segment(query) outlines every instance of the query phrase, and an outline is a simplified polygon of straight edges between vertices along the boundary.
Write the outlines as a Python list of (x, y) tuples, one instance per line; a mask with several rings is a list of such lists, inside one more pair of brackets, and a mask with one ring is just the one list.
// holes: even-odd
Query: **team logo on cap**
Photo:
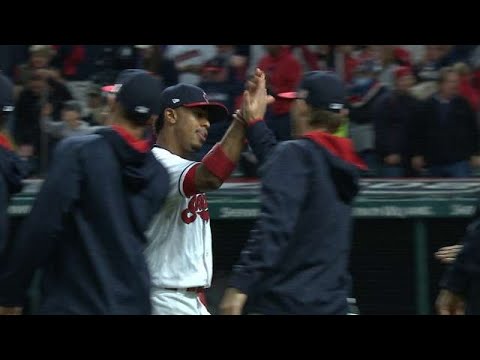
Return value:
[(173, 101), (172, 102), (175, 104), (181, 101), (180, 100), (180, 99), (175, 98), (171, 100)]
[(339, 110), (343, 109), (344, 105), (339, 103), (332, 103), (328, 105), (329, 109), (335, 110)]
[(207, 97), (207, 95), (204, 91), (203, 93), (203, 97), (206, 103), (207, 102), (208, 104), (209, 101)]
[(14, 110), (14, 106), (4, 106), (2, 109), (3, 112), (12, 112)]
[(136, 106), (135, 108), (135, 112), (142, 113), (140, 114), (145, 114), (149, 112), (150, 109), (144, 106)]

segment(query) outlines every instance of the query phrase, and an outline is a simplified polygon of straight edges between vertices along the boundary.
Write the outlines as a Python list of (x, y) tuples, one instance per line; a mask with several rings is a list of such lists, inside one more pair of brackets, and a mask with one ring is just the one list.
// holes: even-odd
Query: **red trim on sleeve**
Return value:
[(140, 139), (135, 138), (132, 134), (122, 127), (118, 125), (111, 125), (112, 129), (116, 131), (132, 148), (139, 152), (145, 153), (149, 151), (150, 149), (150, 144), (148, 140)]
[(0, 147), (2, 147), (6, 149), (6, 150), (13, 151), (13, 146), (10, 140), (6, 135), (2, 134), (0, 134)]
[(182, 184), (182, 190), (185, 196), (189, 198), (190, 197), (198, 193), (197, 188), (196, 190), (195, 180), (196, 172), (200, 163), (198, 163), (194, 165), (187, 171)]
[(252, 126), (257, 123), (261, 121), (265, 121), (264, 120), (263, 118), (257, 118), (259, 119), (255, 119), (248, 123), (249, 128), (251, 126)]
[(216, 144), (211, 150), (202, 160), (202, 162), (209, 171), (223, 182), (230, 177), (236, 166), (234, 162), (228, 158), (220, 144)]

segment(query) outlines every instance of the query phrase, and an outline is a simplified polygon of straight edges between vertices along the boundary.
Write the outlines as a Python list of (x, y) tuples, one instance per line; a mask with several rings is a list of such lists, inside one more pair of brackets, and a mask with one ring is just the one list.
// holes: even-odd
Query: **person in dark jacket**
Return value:
[(242, 117), (250, 124), (247, 133), (249, 142), (260, 161), (265, 163), (262, 170), (261, 213), (248, 242), (233, 272), (220, 307), (222, 314), (241, 314), (245, 308), (246, 313), (267, 314), (347, 314), (351, 281), (348, 268), (352, 222), (352, 201), (358, 191), (358, 169), (364, 169), (365, 165), (354, 151), (350, 140), (332, 135), (337, 129), (347, 112), (344, 108), (346, 95), (343, 84), (337, 76), (329, 72), (315, 71), (305, 75), (298, 92), (278, 95), (296, 99), (292, 109), (294, 136), (298, 139), (277, 144), (272, 133), (267, 131), (263, 118), (266, 100), (264, 83), (260, 82), (252, 97), (247, 93)]
[(410, 142), (410, 129), (415, 129), (418, 122), (416, 118), (418, 116), (419, 102), (408, 92), (415, 81), (410, 68), (401, 66), (394, 70), (395, 86), (393, 91), (385, 93), (378, 101), (373, 111), (373, 118), (375, 134), (375, 150), (380, 159), (381, 166), (380, 173), (382, 177), (405, 177), (409, 168)]
[(6, 123), (9, 115), (14, 111), (14, 94), (12, 82), (2, 74), (0, 74), (0, 255), (6, 247), (8, 235), (8, 218), (7, 211), (10, 196), (20, 191), (22, 187), (23, 169), (21, 161), (14, 152), (12, 144), (5, 132)]
[(466, 99), (458, 95), (459, 76), (453, 68), (447, 67), (440, 70), (439, 87), (439, 92), (433, 95), (422, 104), (412, 141), (412, 155), (411, 164), (416, 171), (421, 172), (427, 167), (431, 176), (436, 177), (470, 177), (472, 173), (471, 163), (475, 164), (479, 162), (480, 149), (479, 130), (474, 111)]
[(468, 227), (465, 235), (461, 244), (446, 248), (440, 249), (439, 254), (435, 255), (443, 262), (449, 264), (442, 277), (440, 283), (440, 291), (436, 300), (436, 310), (441, 315), (480, 315), (480, 227), (480, 221), (478, 217)]
[(146, 141), (141, 139), (145, 129), (159, 114), (159, 97), (161, 90), (160, 81), (142, 70), (127, 70), (119, 74), (116, 86), (117, 92), (111, 115), (113, 126), (103, 128), (92, 134), (68, 138), (59, 143), (55, 153), (51, 169), (23, 226), (18, 237), (0, 261), (0, 313), (17, 312), (24, 304), (27, 289), (35, 269), (43, 268), (42, 301), (37, 312), (41, 314), (151, 314), (150, 276), (143, 252), (147, 241), (144, 234), (153, 215), (159, 211), (168, 192), (169, 180), (166, 170), (155, 160)]

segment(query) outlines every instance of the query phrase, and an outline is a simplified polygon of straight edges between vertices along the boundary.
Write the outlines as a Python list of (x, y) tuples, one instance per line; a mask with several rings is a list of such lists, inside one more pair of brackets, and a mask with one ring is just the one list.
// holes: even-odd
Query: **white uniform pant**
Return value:
[(151, 293), (152, 311), (152, 315), (210, 315), (208, 310), (200, 300), (198, 294), (194, 292), (187, 291), (183, 289), (173, 290), (154, 288)]

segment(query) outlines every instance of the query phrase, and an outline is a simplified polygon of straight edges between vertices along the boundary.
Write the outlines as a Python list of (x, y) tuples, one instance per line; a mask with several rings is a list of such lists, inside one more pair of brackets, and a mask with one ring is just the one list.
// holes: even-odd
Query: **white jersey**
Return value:
[(210, 219), (205, 193), (196, 193), (194, 185), (194, 173), (192, 169), (200, 163), (189, 161), (162, 148), (154, 147), (152, 151), (157, 160), (166, 168), (170, 176), (170, 192), (162, 209), (154, 218), (146, 234), (149, 242), (145, 251), (154, 287), (166, 288), (210, 287), (212, 274), (212, 241), (210, 225)]

